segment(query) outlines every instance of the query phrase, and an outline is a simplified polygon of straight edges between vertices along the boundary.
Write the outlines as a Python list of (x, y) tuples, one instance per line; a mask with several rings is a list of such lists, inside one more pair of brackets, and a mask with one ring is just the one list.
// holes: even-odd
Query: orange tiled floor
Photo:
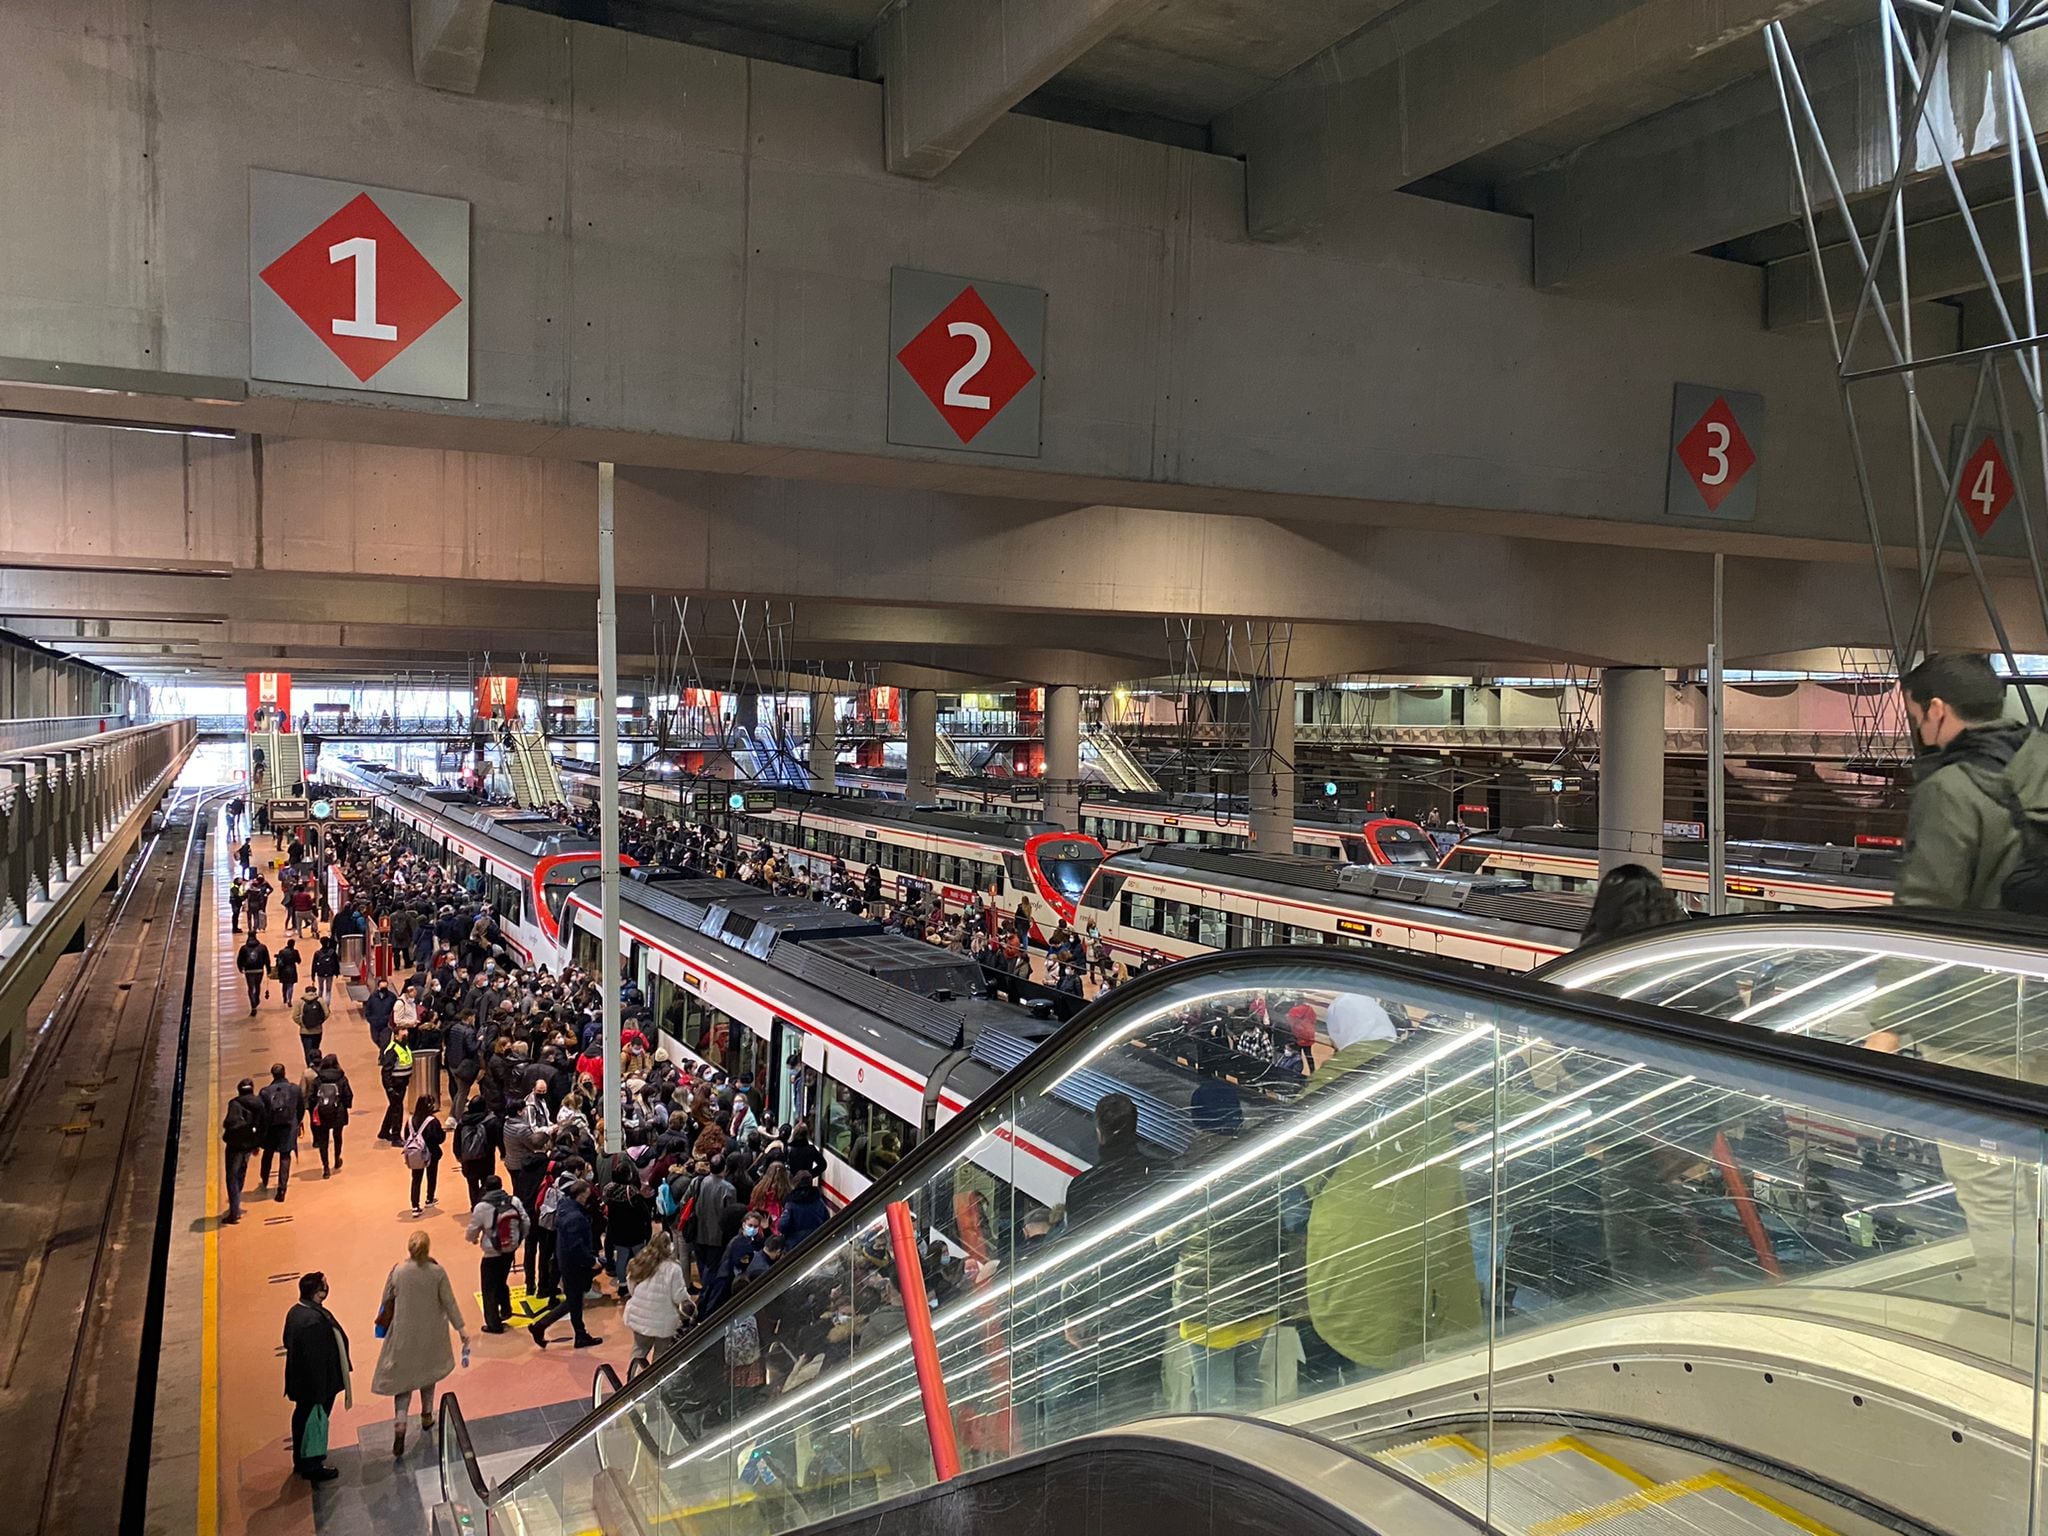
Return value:
[[(442, 1163), (441, 1202), (416, 1221), (410, 1210), (408, 1173), (396, 1149), (375, 1139), (384, 1108), (373, 1045), (359, 1009), (339, 986), (323, 1049), (338, 1054), (355, 1090), (356, 1110), (345, 1134), (345, 1169), (324, 1180), (309, 1136), (303, 1140), (284, 1203), (255, 1188), (257, 1165), (252, 1161), (242, 1223), (218, 1230), (220, 1530), (280, 1536), (326, 1526), (330, 1502), (349, 1498), (348, 1478), (320, 1491), (321, 1519), (316, 1523), (312, 1489), (290, 1475), (289, 1406), (282, 1397), (281, 1328), (302, 1271), (323, 1269), (331, 1287), (329, 1305), (351, 1337), (355, 1407), (336, 1412), (331, 1443), (337, 1450), (361, 1442), (365, 1456), (389, 1456), (391, 1402), (368, 1393), (379, 1347), (372, 1322), (389, 1268), (404, 1257), (408, 1235), (423, 1226), (433, 1237), (434, 1254), (448, 1269), (475, 1343), (471, 1368), (448, 1378), (470, 1420), (579, 1399), (587, 1400), (600, 1361), (622, 1371), (632, 1344), (614, 1303), (593, 1307), (587, 1321), (605, 1344), (581, 1351), (570, 1349), (566, 1323), (558, 1324), (544, 1353), (520, 1330), (494, 1337), (480, 1333), (476, 1250), (462, 1240), (467, 1211), (464, 1182), (450, 1155)], [(223, 1108), (243, 1075), (265, 1083), (271, 1062), (283, 1062), (296, 1082), (304, 1056), (277, 984), (254, 1018), (232, 961), (239, 937), (229, 933), (225, 897), (229, 871), (217, 866), (218, 1087)], [(411, 1471), (433, 1467), (435, 1454), (414, 1423), (404, 1461)], [(264, 939), (274, 950), (282, 947), (281, 920), (273, 910)], [(258, 857), (268, 856), (268, 838), (259, 840)]]

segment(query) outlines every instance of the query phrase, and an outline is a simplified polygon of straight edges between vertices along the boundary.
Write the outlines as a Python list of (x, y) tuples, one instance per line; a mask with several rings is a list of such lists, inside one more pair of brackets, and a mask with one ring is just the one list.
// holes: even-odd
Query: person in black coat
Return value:
[(784, 1205), (775, 1230), (787, 1249), (794, 1249), (829, 1220), (832, 1212), (824, 1193), (808, 1172), (798, 1173)]
[(599, 1254), (589, 1208), (595, 1194), (591, 1185), (579, 1180), (563, 1190), (555, 1215), (555, 1252), (564, 1291), (563, 1299), (553, 1304), (527, 1328), (535, 1343), (545, 1349), (547, 1328), (566, 1314), (571, 1321), (575, 1347), (582, 1349), (602, 1342), (602, 1337), (587, 1332), (582, 1315), (585, 1295), (597, 1275)]
[(314, 1270), (299, 1277), (299, 1301), (288, 1312), (283, 1331), (285, 1362), (284, 1396), (294, 1404), (291, 1429), (295, 1473), (313, 1483), (329, 1482), (340, 1474), (325, 1464), (325, 1455), (309, 1456), (304, 1451), (307, 1424), (315, 1408), (330, 1416), (336, 1397), (346, 1397), (352, 1407), (350, 1346), (345, 1331), (324, 1305), (329, 1292), (323, 1273)]

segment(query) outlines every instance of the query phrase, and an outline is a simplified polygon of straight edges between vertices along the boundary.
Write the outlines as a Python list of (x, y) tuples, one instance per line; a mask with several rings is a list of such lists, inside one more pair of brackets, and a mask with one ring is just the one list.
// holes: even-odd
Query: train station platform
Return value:
[[(339, 1169), (324, 1178), (309, 1137), (302, 1139), (284, 1198), (257, 1184), (259, 1169), (251, 1162), (241, 1223), (227, 1226), (220, 1127), (239, 1078), (265, 1082), (275, 1062), (297, 1083), (304, 1063), (300, 1039), (275, 981), (253, 1017), (233, 959), (241, 936), (231, 929), (226, 897), (234, 838), (212, 837), (193, 1040), (193, 1088), (186, 1101), (183, 1142), (190, 1150), (180, 1181), (168, 1317), (186, 1336), (166, 1341), (191, 1365), (182, 1404), (159, 1412), (159, 1461), (186, 1461), (180, 1477), (153, 1476), (153, 1529), (263, 1536), (366, 1536), (375, 1531), (425, 1531), (440, 1489), (437, 1450), (414, 1426), (403, 1457), (391, 1454), (392, 1402), (369, 1392), (380, 1346), (372, 1327), (386, 1277), (416, 1230), (428, 1232), (470, 1326), (473, 1362), (442, 1385), (463, 1390), (480, 1459), (500, 1476), (509, 1473), (587, 1412), (594, 1374), (602, 1362), (622, 1371), (632, 1348), (614, 1301), (592, 1308), (591, 1325), (606, 1341), (592, 1349), (537, 1348), (520, 1328), (496, 1337), (482, 1334), (476, 1249), (463, 1241), (468, 1205), (452, 1154), (442, 1164), (438, 1203), (412, 1216), (408, 1172), (396, 1147), (376, 1139), (385, 1104), (373, 1045), (357, 999), (338, 983), (322, 1049), (338, 1056), (356, 1095)], [(282, 1327), (301, 1273), (323, 1271), (331, 1289), (328, 1304), (351, 1339), (353, 1403), (334, 1412), (329, 1461), (342, 1475), (318, 1489), (294, 1477), (288, 1443), (290, 1407), (282, 1395)], [(281, 913), (272, 912), (262, 938), (274, 954), (287, 938)], [(259, 866), (278, 856), (268, 835), (253, 840)]]

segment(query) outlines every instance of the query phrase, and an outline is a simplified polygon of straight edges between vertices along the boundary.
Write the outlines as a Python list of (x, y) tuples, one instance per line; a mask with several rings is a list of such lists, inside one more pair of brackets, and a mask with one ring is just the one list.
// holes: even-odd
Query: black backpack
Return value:
[(1978, 788), (2004, 810), (2020, 841), (2018, 861), (1999, 890), (2001, 910), (2021, 915), (2048, 916), (2048, 806), (2029, 808), (2022, 800), (2007, 771), (2014, 760), (2040, 738), (2039, 733), (2029, 733), (2010, 759), (2000, 763), (1991, 753), (1968, 765), (1971, 778)]
[(315, 1088), (313, 1098), (313, 1120), (316, 1125), (325, 1128), (331, 1128), (336, 1122), (342, 1110), (342, 1096), (339, 1083), (331, 1079), (321, 1079)]
[(223, 1127), (225, 1143), (231, 1151), (252, 1151), (261, 1144), (264, 1127), (260, 1116), (240, 1097), (231, 1100), (225, 1115)]
[(490, 1154), (489, 1130), (486, 1121), (466, 1119), (458, 1123), (455, 1135), (455, 1149), (458, 1160), (465, 1162), (482, 1161)]

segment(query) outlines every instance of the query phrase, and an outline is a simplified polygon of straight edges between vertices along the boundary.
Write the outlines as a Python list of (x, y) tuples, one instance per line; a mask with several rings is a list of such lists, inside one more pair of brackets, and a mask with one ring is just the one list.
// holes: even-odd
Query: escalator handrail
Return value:
[(451, 1491), (447, 1485), (448, 1467), (445, 1451), (449, 1435), (453, 1434), (475, 1499), (479, 1505), (487, 1505), (492, 1501), (493, 1491), (483, 1476), (473, 1445), (473, 1441), (455, 1393), (447, 1391), (439, 1400), (436, 1444), (444, 1449), (441, 1456), (442, 1502), (451, 1502)]
[[(1422, 986), (1436, 985), (1465, 998), (1514, 1006), (1539, 1006), (1652, 1039), (1782, 1067), (1942, 1109), (2020, 1119), (2048, 1129), (2048, 1087), (1695, 1014), (1689, 1014), (1606, 995), (1564, 989), (1511, 973), (1483, 971), (1462, 962), (1349, 948), (1270, 947), (1222, 951), (1186, 960), (1139, 977), (1090, 1003), (947, 1124), (912, 1147), (887, 1173), (838, 1211), (804, 1242), (804, 1249), (827, 1248), (876, 1220), (901, 1189), (915, 1188), (951, 1156), (961, 1138), (978, 1135), (979, 1106), (1015, 1096), (1042, 1067), (1106, 1021), (1145, 999), (1211, 973), (1313, 963), (1325, 971), (1345, 969)], [(597, 1427), (601, 1415), (629, 1408), (665, 1378), (665, 1371), (650, 1368), (497, 1486), (499, 1499), (545, 1471)], [(771, 1280), (730, 1298), (683, 1337), (711, 1339), (776, 1295)]]
[(1774, 930), (1865, 931), (1867, 937), (1881, 938), (1894, 929), (1922, 933), (1934, 940), (1978, 944), (2022, 955), (2048, 958), (2048, 919), (2002, 912), (1982, 912), (1889, 905), (1873, 905), (1840, 909), (1689, 917), (1685, 922), (1652, 928), (1571, 950), (1540, 967), (1538, 975), (1564, 970), (1586, 960), (1609, 960), (1639, 949), (1653, 949), (1680, 939), (1707, 938), (1747, 931), (1763, 934)]
[(624, 1383), (614, 1368), (607, 1363), (600, 1363), (593, 1376), (592, 1391), (592, 1405), (594, 1409), (602, 1405), (607, 1399), (604, 1389), (609, 1383), (610, 1395), (614, 1396), (623, 1389)]

